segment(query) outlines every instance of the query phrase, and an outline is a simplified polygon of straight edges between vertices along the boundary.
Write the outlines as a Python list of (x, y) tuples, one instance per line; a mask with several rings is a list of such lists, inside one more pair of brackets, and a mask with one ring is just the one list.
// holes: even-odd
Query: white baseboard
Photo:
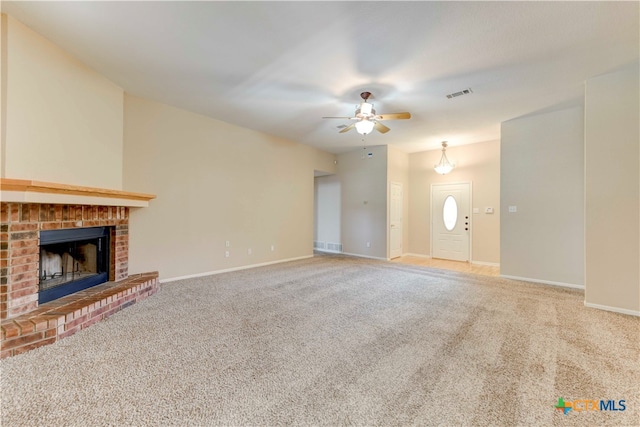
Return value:
[(326, 249), (322, 249), (314, 248), (314, 251), (326, 253), (337, 254), (341, 254), (344, 252), (330, 250)]
[(510, 279), (521, 281), (536, 283), (551, 285), (571, 288), (584, 290), (585, 289), (584, 285), (580, 285), (560, 282), (537, 279), (521, 277), (516, 276), (504, 275), (501, 274), (500, 277)]
[(625, 309), (621, 308), (602, 305), (598, 304), (588, 303), (585, 300), (584, 304), (586, 307), (598, 309), (608, 311), (624, 314), (629, 315), (640, 317), (640, 311)]
[(473, 260), (469, 263), (476, 265), (487, 266), (496, 267), (500, 267), (500, 263), (487, 262), (481, 261), (473, 261)]
[(413, 253), (405, 253), (401, 256), (410, 256), (422, 258), (431, 258), (431, 256), (429, 255)]
[(389, 261), (389, 259), (387, 258), (377, 257), (359, 254), (350, 253), (342, 252), (342, 254), (357, 257), (385, 261)]
[(187, 279), (207, 276), (248, 269), (265, 266), (287, 262), (305, 259), (314, 257), (312, 255), (307, 255), (309, 256), (304, 256), (280, 260), (272, 261), (267, 262), (236, 267), (231, 268), (200, 273), (189, 275), (170, 278), (160, 280), (160, 283), (166, 283), (181, 280)]
[[(487, 262), (481, 261), (477, 261), (471, 260), (469, 264), (488, 266), (496, 267), (500, 267), (500, 263)], [(432, 258), (432, 256), (423, 254), (413, 253), (405, 253), (401, 256), (409, 256), (430, 259)]]

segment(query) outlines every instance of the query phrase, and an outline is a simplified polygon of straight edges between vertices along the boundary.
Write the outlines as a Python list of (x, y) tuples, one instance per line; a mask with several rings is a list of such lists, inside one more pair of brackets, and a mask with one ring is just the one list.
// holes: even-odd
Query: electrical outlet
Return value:
[(225, 257), (229, 257), (230, 256), (230, 252), (229, 251), (225, 251)]
[(516, 213), (517, 211), (517, 206), (509, 206), (508, 208), (508, 212), (511, 213)]
[(227, 248), (230, 247), (230, 241), (226, 241), (225, 245), (226, 245)]
[(248, 255), (251, 255), (252, 253), (252, 249), (250, 248), (248, 248)]
[(275, 251), (275, 246), (273, 245), (271, 245), (271, 251)]
[(371, 243), (370, 242), (366, 242), (367, 249), (368, 248), (372, 247), (371, 246)]

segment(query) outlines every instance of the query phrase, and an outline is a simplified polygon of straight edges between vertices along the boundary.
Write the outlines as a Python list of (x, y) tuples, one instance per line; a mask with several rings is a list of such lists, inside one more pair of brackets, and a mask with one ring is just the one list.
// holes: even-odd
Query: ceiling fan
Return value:
[(383, 120), (390, 120), (407, 119), (411, 118), (411, 114), (408, 112), (381, 114), (376, 114), (372, 104), (368, 102), (369, 97), (371, 97), (371, 92), (362, 92), (360, 95), (363, 101), (356, 109), (354, 117), (322, 117), (325, 119), (342, 119), (355, 120), (355, 123), (352, 124), (343, 128), (339, 133), (344, 133), (354, 128), (355, 128), (357, 132), (363, 135), (369, 134), (374, 129), (382, 133), (388, 132), (391, 129), (379, 122)]

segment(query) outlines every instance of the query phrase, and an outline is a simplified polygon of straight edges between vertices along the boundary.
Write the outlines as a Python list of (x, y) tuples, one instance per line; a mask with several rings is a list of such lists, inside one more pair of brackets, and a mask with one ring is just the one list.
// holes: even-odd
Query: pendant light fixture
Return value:
[(442, 141), (442, 155), (440, 160), (438, 164), (434, 165), (434, 169), (438, 174), (444, 175), (450, 172), (454, 169), (455, 165), (449, 161), (446, 155), (446, 148), (448, 145), (447, 141)]

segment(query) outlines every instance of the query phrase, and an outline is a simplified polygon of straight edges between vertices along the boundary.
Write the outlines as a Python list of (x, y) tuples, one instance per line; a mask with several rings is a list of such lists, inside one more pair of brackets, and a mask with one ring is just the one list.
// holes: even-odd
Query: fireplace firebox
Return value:
[(82, 290), (108, 281), (109, 267), (109, 246), (110, 227), (92, 227), (86, 228), (55, 230), (44, 230), (40, 232), (39, 292), (38, 297), (39, 304), (45, 303)]

